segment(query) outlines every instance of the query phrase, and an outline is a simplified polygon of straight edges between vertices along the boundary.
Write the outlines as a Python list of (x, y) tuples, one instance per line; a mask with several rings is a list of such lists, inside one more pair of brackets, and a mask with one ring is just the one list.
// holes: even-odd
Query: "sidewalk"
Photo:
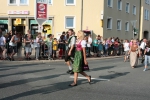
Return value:
[[(59, 60), (59, 59), (55, 60), (35, 60), (25, 61), (27, 60), (19, 61), (10, 61), (0, 60), (0, 64), (2, 62), (5, 63), (3, 62), (10, 63), (40, 63), (53, 62), (65, 62), (64, 59)], [(102, 57), (88, 58), (86, 59), (89, 60), (94, 60), (107, 59), (117, 58), (121, 58), (124, 56), (122, 55), (120, 56), (114, 56)]]

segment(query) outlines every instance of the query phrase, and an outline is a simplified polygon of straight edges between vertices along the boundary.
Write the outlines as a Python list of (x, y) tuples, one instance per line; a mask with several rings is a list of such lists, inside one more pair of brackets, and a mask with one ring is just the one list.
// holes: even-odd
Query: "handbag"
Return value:
[(88, 65), (84, 65), (83, 67), (83, 71), (89, 71), (89, 66)]

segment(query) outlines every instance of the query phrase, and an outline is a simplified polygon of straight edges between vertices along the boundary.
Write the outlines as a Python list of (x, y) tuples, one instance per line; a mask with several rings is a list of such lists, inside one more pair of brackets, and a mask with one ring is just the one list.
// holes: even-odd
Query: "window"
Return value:
[(20, 4), (23, 5), (27, 5), (28, 4), (28, 0), (20, 0)]
[(65, 19), (65, 28), (75, 28), (75, 17), (73, 16), (66, 16)]
[(136, 15), (136, 6), (133, 6), (133, 14)]
[(129, 22), (126, 22), (125, 25), (125, 31), (129, 31)]
[(107, 21), (107, 29), (112, 29), (112, 18), (108, 18)]
[(16, 5), (17, 4), (16, 0), (9, 0), (9, 4), (12, 5)]
[(129, 3), (126, 3), (126, 11), (128, 14), (130, 10), (130, 6)]
[(149, 20), (149, 10), (145, 9), (144, 14), (144, 16), (145, 20)]
[(122, 0), (118, 0), (118, 10), (122, 10)]
[(121, 20), (117, 20), (117, 30), (121, 30)]
[(51, 6), (52, 4), (52, 0), (48, 0), (48, 2)]
[(113, 7), (113, 0), (108, 0), (107, 4), (109, 8), (110, 7)]
[(75, 5), (75, 0), (66, 0), (66, 5)]
[(150, 1), (149, 0), (145, 0), (145, 3), (149, 5), (150, 3)]

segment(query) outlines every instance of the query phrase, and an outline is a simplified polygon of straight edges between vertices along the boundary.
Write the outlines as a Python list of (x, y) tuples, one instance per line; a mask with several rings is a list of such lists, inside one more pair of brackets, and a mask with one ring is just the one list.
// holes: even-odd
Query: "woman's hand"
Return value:
[(84, 64), (87, 65), (88, 65), (88, 63), (85, 59), (84, 61)]

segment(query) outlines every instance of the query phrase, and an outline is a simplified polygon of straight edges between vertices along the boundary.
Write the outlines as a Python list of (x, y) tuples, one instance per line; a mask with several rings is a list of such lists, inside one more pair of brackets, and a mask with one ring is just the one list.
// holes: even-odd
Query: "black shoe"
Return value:
[(90, 77), (89, 84), (91, 84), (91, 76), (88, 77)]
[(69, 74), (73, 74), (75, 73), (71, 70)]
[(68, 74), (73, 70), (68, 70), (67, 72)]
[(72, 83), (74, 84), (69, 84), (69, 86), (73, 87), (78, 85), (76, 84)]

